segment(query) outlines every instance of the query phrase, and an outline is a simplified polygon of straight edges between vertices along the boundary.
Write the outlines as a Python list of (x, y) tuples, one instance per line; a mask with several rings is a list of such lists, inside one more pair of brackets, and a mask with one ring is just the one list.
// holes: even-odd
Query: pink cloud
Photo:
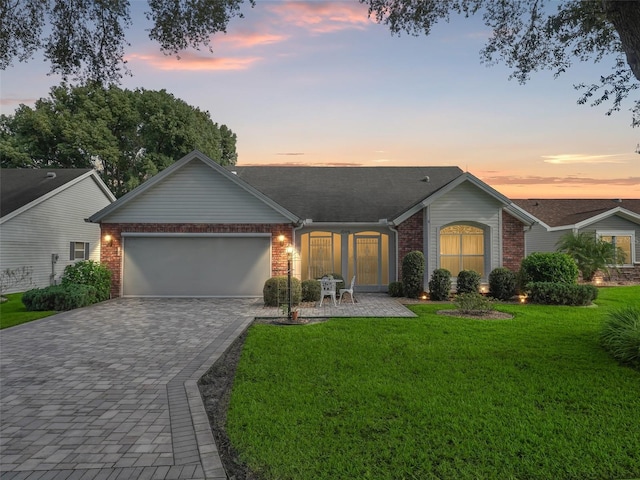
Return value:
[(283, 21), (290, 25), (305, 28), (315, 33), (328, 33), (341, 30), (352, 29), (362, 29), (373, 22), (367, 15), (367, 7), (359, 3), (335, 2), (326, 1), (318, 2), (285, 1), (268, 7), (270, 11), (280, 16)]
[(36, 102), (37, 98), (10, 98), (2, 97), (0, 100), (0, 106), (17, 106), (21, 104), (32, 105)]
[(490, 176), (477, 175), (484, 181), (491, 185), (552, 185), (556, 186), (573, 185), (595, 185), (599, 186), (608, 185), (631, 186), (636, 186), (640, 184), (640, 177), (632, 177), (611, 179), (578, 177), (574, 176), (560, 177), (523, 176), (500, 175)]
[(132, 54), (127, 56), (126, 60), (131, 62), (138, 61), (146, 63), (152, 67), (161, 70), (203, 71), (220, 71), (245, 70), (262, 59), (258, 57), (220, 57), (208, 56), (189, 52), (185, 52), (181, 54), (179, 59), (158, 54)]
[(263, 45), (269, 45), (285, 41), (290, 38), (289, 35), (253, 32), (240, 32), (221, 37), (217, 37), (213, 39), (213, 44), (225, 44), (231, 47), (238, 48), (250, 48)]

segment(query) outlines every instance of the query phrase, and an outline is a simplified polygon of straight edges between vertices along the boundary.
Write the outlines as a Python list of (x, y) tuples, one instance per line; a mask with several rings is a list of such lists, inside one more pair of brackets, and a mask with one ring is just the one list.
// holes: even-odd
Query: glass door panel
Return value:
[(379, 237), (364, 237), (356, 236), (355, 240), (356, 260), (356, 283), (359, 285), (380, 285), (380, 274), (379, 269), (380, 261), (380, 244)]

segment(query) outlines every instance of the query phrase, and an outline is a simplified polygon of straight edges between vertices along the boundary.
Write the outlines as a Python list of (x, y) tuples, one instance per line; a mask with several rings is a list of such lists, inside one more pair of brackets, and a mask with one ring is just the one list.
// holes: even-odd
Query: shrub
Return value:
[(477, 293), (479, 289), (480, 285), (481, 277), (479, 273), (475, 271), (471, 270), (463, 270), (458, 273), (457, 280), (457, 294), (470, 293)]
[(603, 347), (615, 358), (621, 363), (640, 368), (640, 307), (634, 306), (629, 306), (610, 312), (605, 322), (600, 336)]
[(301, 285), (301, 293), (303, 302), (314, 302), (320, 300), (321, 286), (318, 281), (309, 279), (310, 280), (304, 280)]
[[(287, 285), (288, 280), (287, 276), (278, 276), (276, 277), (272, 277), (267, 280), (263, 288), (263, 298), (265, 306), (272, 306), (277, 307), (280, 305), (289, 303)], [(302, 293), (301, 283), (299, 279), (293, 277), (291, 278), (292, 286), (291, 292), (292, 296), (292, 304), (295, 305), (299, 304), (301, 299)]]
[(423, 289), (425, 262), (424, 254), (420, 251), (413, 251), (406, 254), (402, 263), (402, 287), (404, 295), (409, 298), (418, 298)]
[(388, 286), (388, 292), (391, 297), (402, 297), (403, 295), (402, 282), (390, 282)]
[(22, 297), (22, 301), (28, 311), (65, 311), (90, 305), (97, 302), (97, 290), (94, 286), (67, 283), (63, 285), (58, 285), (37, 289), (33, 289), (24, 293)]
[(428, 287), (429, 285), (430, 300), (438, 301), (439, 300), (448, 300), (450, 294), (452, 282), (451, 281), (451, 273), (446, 269), (437, 269), (433, 271)]
[(520, 272), (521, 272), (521, 281), (524, 286), (531, 282), (547, 282), (573, 284), (577, 282), (579, 271), (575, 262), (569, 254), (553, 252), (549, 253), (539, 253), (532, 253), (522, 260)]
[(111, 280), (111, 272), (107, 267), (97, 262), (90, 260), (85, 260), (65, 267), (62, 277), (62, 285), (72, 284), (93, 286), (96, 290), (96, 302), (103, 301), (110, 298)]
[(528, 301), (532, 303), (551, 305), (583, 306), (588, 305), (597, 298), (598, 292), (597, 288), (592, 285), (583, 285), (552, 282), (533, 282), (527, 285), (528, 295)]
[(467, 292), (456, 295), (454, 302), (458, 310), (462, 313), (474, 315), (481, 315), (490, 312), (494, 310), (493, 302), (489, 299), (477, 292)]
[(489, 283), (489, 295), (497, 300), (506, 301), (510, 300), (517, 292), (517, 275), (506, 267), (499, 267), (490, 272), (488, 279)]

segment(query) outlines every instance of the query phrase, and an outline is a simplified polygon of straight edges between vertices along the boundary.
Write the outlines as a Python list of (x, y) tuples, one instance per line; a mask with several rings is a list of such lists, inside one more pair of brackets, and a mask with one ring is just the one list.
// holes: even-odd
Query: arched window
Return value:
[(478, 227), (470, 225), (459, 224), (445, 227), (440, 230), (440, 267), (449, 270), (455, 278), (461, 270), (474, 270), (484, 277), (485, 251), (484, 230)]

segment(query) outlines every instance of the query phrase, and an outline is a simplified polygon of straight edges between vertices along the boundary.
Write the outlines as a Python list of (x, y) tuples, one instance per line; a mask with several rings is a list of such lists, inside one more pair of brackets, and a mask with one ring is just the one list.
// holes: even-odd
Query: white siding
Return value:
[[(100, 227), (96, 224), (87, 223), (83, 220), (111, 203), (109, 199), (90, 176), (0, 225), (0, 270), (28, 267), (33, 269), (33, 287), (44, 287), (51, 284), (51, 275), (58, 279), (66, 266), (73, 263), (70, 259), (70, 241), (88, 242), (90, 246), (90, 260), (100, 261)], [(58, 254), (57, 264), (52, 264), (52, 254)], [(25, 286), (7, 292), (25, 291)]]
[(501, 212), (503, 205), (493, 197), (469, 182), (465, 182), (432, 203), (427, 209), (425, 227), (425, 238), (427, 251), (425, 272), (427, 281), (431, 276), (432, 272), (439, 267), (439, 232), (441, 227), (458, 222), (463, 222), (476, 225), (485, 229), (486, 235), (485, 239), (486, 245), (485, 251), (488, 256), (485, 260), (486, 271), (485, 278), (492, 268), (500, 267), (501, 259)]
[(525, 229), (525, 255), (537, 252), (556, 252), (556, 244), (562, 236), (572, 231), (571, 229), (556, 231), (547, 231), (546, 228), (536, 223), (531, 230)]
[(103, 223), (281, 223), (289, 220), (256, 197), (231, 181), (202, 162), (194, 160), (179, 169), (151, 188), (103, 219)]

